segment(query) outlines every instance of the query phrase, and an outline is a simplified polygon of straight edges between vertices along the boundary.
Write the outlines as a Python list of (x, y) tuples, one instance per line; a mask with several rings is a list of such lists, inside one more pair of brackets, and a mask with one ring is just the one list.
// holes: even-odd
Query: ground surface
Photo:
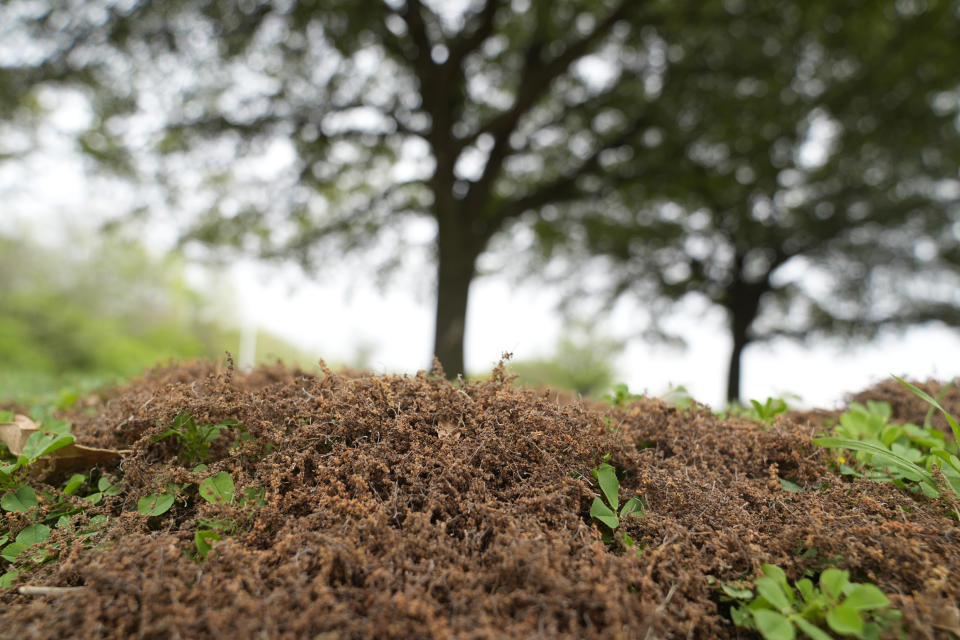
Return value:
[[(79, 444), (133, 450), (118, 463), (91, 470), (123, 488), (74, 518), (74, 532), (101, 514), (110, 519), (82, 542), (55, 527), (47, 544), (59, 547), (59, 560), (37, 566), (20, 559), (21, 585), (84, 586), (60, 595), (23, 595), (15, 587), (1, 591), (0, 636), (7, 638), (716, 638), (759, 637), (734, 627), (713, 583), (755, 579), (761, 563), (779, 564), (794, 579), (832, 565), (851, 571), (852, 580), (877, 584), (903, 613), (913, 638), (948, 638), (960, 593), (960, 530), (946, 503), (880, 483), (843, 477), (836, 472), (832, 452), (810, 444), (831, 414), (822, 412), (780, 416), (770, 428), (742, 418), (723, 422), (704, 408), (681, 410), (651, 398), (618, 409), (576, 402), (562, 405), (546, 393), (514, 389), (502, 377), (458, 387), (436, 377), (315, 377), (274, 367), (244, 375), (204, 364), (157, 370), (123, 388), (105, 393), (71, 415)], [(590, 472), (605, 453), (621, 472), (620, 496), (640, 495), (646, 503), (645, 516), (625, 520), (624, 530), (646, 548), (640, 557), (603, 544), (588, 510), (599, 490)], [(154, 440), (184, 411), (200, 424), (235, 419), (252, 437), (231, 448), (241, 431), (229, 428), (213, 443), (207, 469), (196, 472), (174, 439)], [(928, 408), (894, 382), (863, 392), (856, 399), (888, 400), (899, 420), (922, 423)], [(238, 495), (263, 496), (233, 505), (211, 504), (197, 496), (197, 483), (220, 470), (231, 474)], [(183, 485), (171, 510), (154, 518), (137, 512), (138, 499), (168, 489), (171, 481)], [(220, 526), (223, 535), (203, 562), (195, 560), (195, 531)], [(953, 388), (944, 403), (960, 415), (960, 394)], [(797, 494), (783, 489), (781, 477), (805, 488)], [(26, 523), (4, 513), (11, 532)], [(45, 478), (50, 487), (63, 487), (65, 476)]]

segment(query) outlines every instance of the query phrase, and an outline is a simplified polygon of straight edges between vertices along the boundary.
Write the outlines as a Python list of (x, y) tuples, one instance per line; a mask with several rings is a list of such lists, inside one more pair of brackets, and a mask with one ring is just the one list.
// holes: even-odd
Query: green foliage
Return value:
[[(231, 518), (225, 519), (201, 519), (194, 538), (196, 552), (194, 558), (199, 561), (205, 560), (212, 547), (212, 542), (221, 540), (223, 536), (231, 535), (237, 531), (237, 523)], [(235, 488), (232, 476), (225, 472), (220, 472), (205, 479), (199, 485), (199, 495), (212, 505), (225, 505), (234, 504), (235, 498)], [(247, 487), (238, 501), (239, 505), (249, 507), (265, 506), (265, 489), (261, 487)]]
[[(0, 402), (35, 404), (53, 399), (62, 410), (97, 388), (140, 373), (144, 368), (169, 359), (219, 358), (225, 350), (236, 352), (240, 337), (237, 331), (209, 320), (214, 302), (186, 284), (185, 261), (174, 252), (163, 259), (151, 256), (141, 245), (110, 236), (94, 238), (75, 233), (70, 250), (46, 248), (28, 240), (0, 237), (0, 362)], [(259, 334), (259, 351), (303, 363), (310, 359), (272, 335)]]
[(170, 437), (174, 437), (179, 441), (181, 448), (181, 456), (188, 465), (209, 457), (211, 443), (220, 437), (222, 431), (228, 428), (243, 428), (236, 420), (227, 420), (220, 423), (198, 425), (190, 414), (182, 413), (175, 418), (170, 428), (153, 438), (157, 441)]
[[(920, 427), (910, 424), (890, 424), (891, 409), (888, 403), (868, 401), (866, 405), (852, 403), (850, 409), (840, 416), (840, 424), (833, 428), (833, 437), (820, 437), (813, 440), (814, 444), (835, 449), (844, 449), (856, 452), (856, 460), (865, 470), (863, 476), (876, 480), (893, 482), (902, 488), (907, 483), (916, 484), (927, 496), (939, 497), (933, 470), (939, 468), (953, 491), (960, 493), (960, 460), (956, 441), (948, 440), (943, 433), (930, 427)], [(914, 386), (897, 378), (907, 388), (944, 413), (954, 430), (956, 422), (935, 400)], [(862, 475), (846, 464), (846, 458), (840, 455), (841, 471), (849, 475)]]
[(788, 402), (783, 398), (768, 397), (763, 403), (754, 399), (750, 400), (751, 407), (746, 407), (737, 403), (729, 403), (724, 411), (716, 413), (723, 420), (729, 415), (734, 415), (763, 422), (766, 425), (771, 425), (774, 421), (777, 415), (783, 414), (789, 410)]
[(121, 491), (120, 487), (112, 484), (109, 479), (105, 477), (101, 477), (98, 481), (98, 491), (85, 497), (85, 499), (94, 504), (98, 504), (104, 496), (112, 496), (119, 495)]
[(758, 400), (750, 400), (754, 410), (754, 415), (760, 420), (766, 424), (772, 424), (776, 416), (786, 412), (788, 408), (786, 401), (781, 398), (776, 398), (768, 397), (762, 405)]
[(562, 389), (586, 396), (596, 396), (610, 386), (616, 374), (616, 368), (613, 362), (622, 349), (622, 344), (614, 340), (598, 337), (593, 328), (576, 325), (561, 336), (551, 357), (511, 362), (508, 370), (517, 376), (517, 383), (526, 386), (548, 386), (555, 389)]
[[(77, 493), (89, 481), (86, 474), (73, 474), (59, 491), (41, 490), (39, 497), (35, 488), (26, 483), (24, 479), (31, 465), (44, 456), (48, 455), (73, 442), (69, 423), (50, 418), (45, 410), (33, 414), (43, 420), (42, 428), (30, 436), (24, 446), (24, 453), (0, 472), (0, 482), (11, 490), (0, 496), (0, 507), (7, 512), (23, 514), (30, 523), (20, 530), (13, 541), (0, 551), (0, 556), (11, 563), (24, 561), (25, 552), (48, 540), (51, 532), (48, 522), (55, 522), (57, 527), (68, 527), (72, 516), (83, 511), (86, 506), (76, 506), (69, 498)], [(116, 495), (120, 491), (105, 477), (101, 477), (99, 483), (101, 492), (85, 496), (86, 501), (92, 505), (100, 501), (103, 494)], [(37, 564), (58, 558), (59, 548), (55, 545), (29, 556), (29, 561)], [(18, 570), (8, 570), (0, 579), (0, 587), (9, 587), (22, 573)], [(0, 545), (7, 543), (11, 534), (0, 532)], [(88, 537), (96, 532), (84, 531), (79, 534)]]
[(819, 587), (807, 578), (796, 580), (792, 589), (783, 570), (775, 565), (762, 564), (763, 576), (755, 580), (756, 598), (751, 590), (721, 584), (722, 591), (729, 599), (744, 603), (731, 609), (731, 617), (737, 626), (757, 630), (767, 640), (793, 640), (797, 629), (814, 640), (828, 640), (832, 637), (823, 629), (824, 625), (834, 633), (865, 639), (879, 639), (882, 633), (896, 630), (901, 613), (892, 609), (889, 599), (874, 585), (849, 582), (849, 572), (833, 568), (824, 570), (820, 575)]
[(610, 393), (604, 395), (604, 399), (615, 408), (619, 408), (627, 405), (633, 402), (643, 399), (644, 395), (631, 393), (627, 385), (623, 383), (613, 385)]
[(175, 499), (175, 495), (171, 493), (162, 493), (158, 494), (154, 493), (143, 497), (138, 500), (137, 507), (138, 512), (143, 515), (152, 516), (159, 516), (167, 512), (173, 506)]
[(217, 531), (210, 529), (198, 529), (195, 533), (194, 538), (197, 556), (201, 561), (206, 559), (209, 552), (212, 548), (211, 541), (220, 541), (221, 537)]
[(26, 485), (20, 485), (15, 491), (4, 494), (0, 501), (0, 505), (5, 511), (16, 512), (25, 512), (34, 507), (38, 506), (37, 496), (33, 488)]
[(29, 436), (23, 446), (23, 453), (17, 456), (8, 464), (0, 468), (0, 487), (7, 488), (18, 488), (23, 485), (15, 478), (17, 473), (23, 473), (35, 462), (40, 458), (56, 451), (74, 442), (74, 438), (69, 432), (71, 427), (70, 423), (38, 415), (44, 421), (40, 428)]
[[(957, 300), (922, 285), (935, 280), (950, 283), (937, 291), (956, 291), (960, 237), (943, 231), (959, 219), (950, 204), (919, 183), (955, 178), (960, 158), (960, 129), (952, 125), (957, 108), (935, 108), (928, 96), (954, 92), (957, 80), (944, 55), (960, 58), (955, 5), (947, 1), (927, 2), (915, 14), (895, 16), (892, 2), (872, 2), (850, 21), (836, 3), (793, 0), (745, 2), (732, 14), (719, 2), (699, 3), (697, 19), (674, 19), (657, 26), (657, 35), (675, 55), (657, 90), (655, 123), (643, 130), (647, 141), (610, 170), (647, 166), (647, 179), (624, 180), (618, 190), (595, 206), (575, 207), (535, 226), (542, 254), (567, 258), (569, 297), (582, 307), (585, 299), (600, 295), (605, 308), (623, 295), (636, 302), (637, 322), (651, 338), (670, 339), (669, 319), (688, 313), (690, 301), (723, 312), (732, 343), (728, 400), (739, 399), (741, 353), (754, 341), (816, 337), (870, 338), (883, 326), (901, 327), (933, 318), (955, 327), (960, 320)], [(609, 283), (598, 288), (594, 270), (583, 268), (583, 255), (597, 255)], [(914, 249), (922, 241), (938, 248), (932, 257), (921, 258)], [(765, 34), (754, 40), (729, 39), (732, 31)], [(823, 274), (827, 287), (809, 287), (810, 273)], [(930, 76), (918, 77), (911, 69), (931, 62)], [(943, 134), (953, 141), (949, 152), (939, 156)], [(904, 53), (892, 69), (888, 62), (891, 49)], [(923, 162), (932, 152), (941, 159), (932, 167)], [(884, 313), (877, 312), (876, 300), (884, 299)], [(849, 63), (849, 75), (834, 72)]]
[(193, 310), (202, 307), (202, 298), (183, 283), (183, 264), (174, 257), (163, 261), (149, 256), (144, 249), (130, 242), (76, 237), (70, 251), (52, 250), (22, 239), (0, 239), (0, 295), (5, 303), (0, 308), (0, 387), (3, 397), (29, 396), (66, 384), (85, 390), (98, 384), (138, 373), (145, 367), (165, 358), (215, 355), (231, 345), (210, 326), (202, 322)]
[(930, 406), (931, 411), (935, 409), (941, 412), (947, 421), (953, 434), (956, 443), (960, 443), (960, 425), (955, 417), (945, 410), (938, 401), (914, 385), (896, 376), (893, 376), (898, 382), (920, 398), (927, 402)]
[[(613, 534), (620, 525), (622, 520), (629, 517), (642, 517), (645, 506), (641, 498), (637, 496), (631, 497), (620, 509), (619, 498), (619, 482), (615, 468), (608, 463), (609, 454), (599, 466), (590, 472), (597, 480), (603, 495), (606, 499), (606, 503), (599, 497), (594, 498), (589, 515), (607, 527), (608, 531), (603, 533), (604, 542), (608, 544), (613, 543)], [(635, 541), (625, 532), (621, 532), (621, 538), (625, 548), (635, 548)], [(637, 556), (642, 553), (642, 546), (636, 549)]]
[(206, 478), (199, 484), (199, 495), (207, 501), (213, 504), (232, 504), (234, 499), (234, 483), (232, 477), (227, 472), (219, 472), (217, 475)]

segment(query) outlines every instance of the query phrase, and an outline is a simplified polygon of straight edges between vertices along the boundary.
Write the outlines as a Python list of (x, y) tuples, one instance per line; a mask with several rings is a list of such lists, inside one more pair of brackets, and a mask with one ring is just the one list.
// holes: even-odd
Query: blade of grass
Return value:
[(920, 389), (908, 382), (896, 376), (893, 376), (899, 383), (908, 389), (913, 393), (930, 404), (931, 406), (936, 408), (943, 414), (950, 426), (956, 441), (960, 444), (960, 425), (956, 419), (942, 407), (938, 401)]
[(861, 451), (872, 455), (888, 466), (896, 468), (904, 472), (917, 477), (932, 488), (936, 487), (936, 482), (931, 474), (907, 459), (877, 445), (862, 441), (849, 439), (825, 437), (813, 439), (814, 444), (829, 448), (843, 448), (855, 451)]

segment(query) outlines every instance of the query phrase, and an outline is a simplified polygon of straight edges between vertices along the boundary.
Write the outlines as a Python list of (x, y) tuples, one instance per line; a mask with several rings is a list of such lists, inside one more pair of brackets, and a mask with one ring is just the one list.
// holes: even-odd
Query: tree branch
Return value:
[(503, 5), (503, 0), (487, 0), (481, 10), (476, 13), (465, 30), (464, 35), (446, 43), (449, 50), (449, 58), (445, 64), (457, 69), (461, 68), (464, 59), (481, 45), (494, 31), (496, 14)]
[(492, 119), (469, 136), (459, 141), (457, 155), (483, 133), (493, 134), (494, 142), (480, 178), (470, 186), (466, 199), (468, 208), (478, 203), (487, 201), (494, 183), (500, 172), (504, 161), (510, 154), (509, 139), (521, 119), (545, 94), (554, 80), (567, 70), (570, 64), (584, 55), (604, 36), (608, 33), (614, 24), (624, 18), (637, 3), (626, 0), (615, 9), (588, 34), (566, 47), (563, 52), (545, 64), (540, 60), (544, 42), (536, 40), (527, 48), (521, 81), (514, 104), (511, 108)]
[(569, 65), (587, 53), (596, 42), (609, 32), (613, 25), (625, 18), (640, 2), (626, 0), (615, 9), (588, 34), (566, 47), (564, 51), (548, 62), (543, 63), (540, 58), (544, 45), (543, 41), (535, 40), (527, 48), (517, 96), (511, 108), (495, 116), (468, 136), (461, 139), (462, 147), (468, 146), (484, 133), (492, 134), (497, 139), (508, 138), (521, 118), (545, 93), (554, 80), (564, 72)]
[[(566, 202), (590, 195), (575, 185), (577, 180), (593, 171), (599, 169), (599, 158), (603, 152), (623, 146), (646, 125), (646, 120), (638, 119), (614, 138), (601, 145), (577, 167), (552, 181), (542, 185), (534, 191), (502, 205), (493, 217), (499, 223), (520, 216), (526, 211), (539, 208), (551, 202)], [(614, 187), (621, 183), (635, 179), (635, 175), (617, 177), (610, 177), (607, 184)]]

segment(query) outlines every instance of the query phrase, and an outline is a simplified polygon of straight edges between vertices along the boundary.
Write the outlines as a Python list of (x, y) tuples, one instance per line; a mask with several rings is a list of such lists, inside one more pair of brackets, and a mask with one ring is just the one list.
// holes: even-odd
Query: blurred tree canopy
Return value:
[[(675, 115), (672, 125), (648, 129), (641, 153), (650, 170), (643, 180), (630, 180), (594, 208), (569, 208), (554, 218), (535, 221), (542, 255), (565, 254), (578, 271), (590, 256), (601, 255), (608, 278), (608, 302), (625, 293), (643, 302), (653, 334), (664, 333), (672, 306), (691, 295), (726, 312), (732, 344), (726, 397), (739, 401), (742, 353), (747, 344), (779, 337), (802, 338), (825, 335), (870, 337), (881, 328), (937, 320), (960, 326), (960, 270), (948, 263), (960, 245), (960, 73), (960, 15), (955, 2), (776, 2), (705, 3), (698, 19), (669, 22), (656, 30), (669, 60), (658, 82), (656, 106)], [(574, 288), (574, 299), (597, 292), (594, 277), (585, 291)], [(621, 162), (634, 171), (635, 158), (625, 154)]]
[[(7, 45), (0, 68), (0, 105), (12, 126), (29, 122), (49, 87), (69, 87), (89, 98), (89, 126), (79, 139), (81, 148), (107, 167), (130, 174), (148, 173), (166, 183), (172, 204), (204, 213), (191, 221), (183, 238), (272, 258), (297, 259), (308, 269), (346, 250), (368, 248), (388, 257), (383, 266), (403, 261), (411, 246), (403, 223), (415, 216), (433, 222), (437, 288), (435, 353), (451, 375), (463, 371), (463, 342), (469, 286), (493, 237), (510, 236), (518, 224), (534, 224), (545, 254), (605, 254), (614, 265), (612, 295), (631, 290), (655, 312), (694, 290), (728, 311), (733, 339), (730, 396), (738, 393), (740, 352), (747, 343), (763, 336), (755, 323), (761, 306), (785, 310), (790, 322), (775, 331), (803, 334), (829, 317), (860, 321), (864, 307), (845, 300), (841, 314), (795, 282), (780, 282), (778, 271), (802, 257), (822, 265), (848, 287), (867, 278), (875, 264), (917, 266), (906, 247), (917, 229), (942, 231), (947, 202), (956, 202), (942, 182), (956, 177), (957, 47), (957, 17), (950, 1), (799, 1), (477, 0), (460, 4), (414, 0), (159, 1), (53, 0), (43, 3), (10, 0), (0, 11), (0, 34)], [(796, 303), (817, 323), (794, 322)], [(895, 253), (870, 253), (889, 240)]]

